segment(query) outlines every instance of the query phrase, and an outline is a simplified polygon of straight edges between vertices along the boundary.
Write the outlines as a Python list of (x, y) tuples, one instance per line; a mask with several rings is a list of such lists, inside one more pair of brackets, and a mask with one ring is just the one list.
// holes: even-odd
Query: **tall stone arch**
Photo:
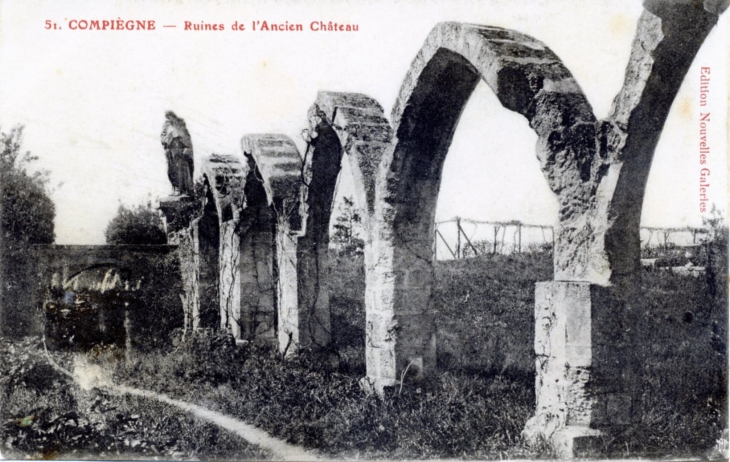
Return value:
[(526, 437), (547, 437), (562, 455), (572, 456), (579, 440), (597, 435), (598, 430), (631, 423), (639, 417), (638, 359), (633, 351), (641, 323), (633, 302), (639, 266), (639, 223), (643, 196), (653, 153), (671, 104), (693, 58), (728, 2), (690, 0), (671, 2), (645, 1), (623, 87), (607, 120), (597, 120), (580, 88), (562, 63), (545, 45), (523, 34), (498, 28), (451, 23), (437, 24), (411, 65), (392, 113), (394, 138), (380, 165), (371, 233), (374, 266), (367, 267), (372, 296), (367, 299), (367, 342), (368, 380), (378, 389), (393, 384), (408, 371), (426, 376), (435, 365), (435, 340), (432, 317), (428, 309), (432, 274), (430, 247), (435, 206), (443, 163), (461, 112), (480, 78), (486, 81), (506, 108), (524, 115), (538, 135), (537, 155), (550, 188), (558, 196), (560, 225), (555, 239), (554, 281), (538, 283), (536, 290), (536, 412), (525, 428)]
[[(636, 423), (641, 416), (641, 360), (636, 349), (642, 337), (644, 307), (637, 304), (640, 278), (640, 220), (645, 191), (654, 152), (674, 99), (698, 50), (726, 7), (727, 2), (689, 0), (676, 2), (647, 0), (637, 28), (623, 86), (616, 97), (610, 115), (597, 123), (596, 140), (598, 155), (594, 162), (598, 172), (597, 187), (587, 202), (590, 207), (579, 218), (592, 226), (588, 229), (593, 235), (593, 272), (582, 279), (569, 277), (572, 254), (555, 268), (555, 281), (537, 284), (536, 297), (537, 409), (524, 431), (528, 436), (541, 435), (548, 437), (560, 452), (572, 455), (578, 438), (595, 435), (597, 429), (610, 432), (613, 427)], [(564, 247), (564, 252), (573, 253), (569, 240)], [(575, 223), (561, 223), (561, 232)]]
[[(549, 185), (558, 197), (562, 222), (584, 212), (587, 207), (585, 199), (593, 194), (596, 186), (587, 181), (598, 175), (591, 166), (596, 153), (595, 137), (596, 121), (590, 106), (575, 80), (553, 52), (539, 41), (520, 33), (499, 28), (455, 23), (441, 23), (431, 31), (405, 78), (391, 116), (394, 129), (393, 139), (380, 164), (372, 229), (373, 263), (368, 269), (369, 301), (367, 319), (368, 378), (377, 388), (393, 385), (401, 372), (407, 369), (415, 375), (427, 374), (435, 368), (435, 333), (429, 303), (433, 275), (432, 258), (433, 223), (442, 169), (457, 123), (468, 100), (480, 79), (487, 83), (505, 107), (526, 117), (538, 136), (538, 157)], [(571, 269), (580, 274), (589, 271), (590, 240), (575, 249), (586, 263), (580, 269), (572, 265)], [(556, 251), (557, 260), (564, 257)]]
[(697, 52), (727, 6), (729, 2), (688, 0), (677, 2), (669, 2), (657, 0), (644, 0), (645, 10), (640, 18), (622, 88), (614, 100), (610, 115), (603, 121), (609, 172), (602, 181), (601, 189), (614, 192), (599, 198), (597, 208), (606, 215), (605, 246), (611, 269), (611, 281), (618, 284), (624, 277), (633, 277), (640, 267), (639, 228), (644, 196), (655, 150), (673, 102)]
[[(383, 153), (389, 145), (392, 131), (380, 105), (373, 99), (363, 94), (330, 92), (319, 92), (308, 114), (309, 128), (304, 135), (307, 145), (304, 161), (302, 178), (305, 185), (303, 203), (306, 211), (304, 226), (306, 231), (298, 240), (299, 311), (318, 313), (317, 320), (329, 315), (329, 289), (327, 280), (329, 269), (329, 225), (343, 158), (348, 162), (354, 182), (356, 204), (365, 214), (363, 226), (369, 229), (369, 218), (374, 208), (377, 168)], [(369, 246), (366, 244), (365, 257), (370, 257)], [(329, 342), (329, 334), (320, 338)], [(309, 328), (315, 330), (319, 329), (313, 324)]]

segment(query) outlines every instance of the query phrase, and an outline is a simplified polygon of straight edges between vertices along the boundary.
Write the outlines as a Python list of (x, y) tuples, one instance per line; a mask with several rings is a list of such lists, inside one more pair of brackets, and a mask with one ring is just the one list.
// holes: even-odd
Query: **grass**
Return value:
[[(265, 459), (268, 454), (211, 424), (201, 422), (162, 403), (131, 396), (119, 397), (98, 389), (82, 390), (68, 377), (50, 366), (44, 355), (40, 338), (30, 337), (18, 342), (1, 341), (0, 346), (0, 395), (2, 402), (0, 409), (0, 440), (4, 457), (23, 459), (27, 458), (80, 459), (147, 459), (159, 457), (165, 459), (221, 458), (225, 459), (236, 458)], [(56, 360), (69, 363), (74, 355), (54, 353)]]
[[(437, 315), (439, 375), (432, 381), (388, 391), (383, 399), (369, 395), (357, 383), (364, 374), (364, 275), (361, 259), (347, 257), (335, 260), (332, 271), (331, 296), (334, 351), (325, 357), (308, 352), (293, 360), (284, 360), (273, 350), (257, 345), (236, 346), (226, 335), (189, 341), (173, 351), (138, 352), (129, 366), (119, 360), (115, 371), (117, 380), (137, 387), (155, 390), (243, 419), (287, 441), (340, 458), (537, 458), (551, 455), (545, 448), (525, 448), (519, 434), (534, 411), (533, 312), (535, 282), (552, 279), (552, 262), (548, 252), (506, 256), (496, 255), (437, 264), (431, 303)], [(720, 437), (727, 421), (727, 292), (714, 278), (694, 278), (665, 271), (644, 272), (641, 293), (636, 305), (644, 310), (642, 343), (636, 347), (643, 364), (643, 415), (641, 424), (603, 438), (603, 455), (614, 457), (658, 457), (706, 454)], [(173, 430), (160, 429), (160, 434), (186, 435), (184, 440), (209, 441), (210, 431), (177, 427)], [(59, 406), (76, 406), (60, 390), (57, 386), (58, 396), (48, 395)], [(136, 413), (147, 404), (129, 401), (127, 411)], [(204, 454), (203, 443), (184, 450)], [(12, 415), (16, 419), (30, 411), (18, 410)], [(114, 451), (128, 448), (122, 439)]]
[(714, 276), (697, 278), (675, 274), (670, 271), (645, 271), (642, 276), (642, 291), (638, 305), (644, 309), (644, 325), (643, 340), (637, 347), (643, 368), (642, 416), (640, 425), (625, 430), (606, 442), (605, 453), (614, 455), (633, 454), (661, 457), (668, 455), (700, 455), (713, 446), (727, 427), (728, 386), (727, 325), (727, 291), (712, 287)]
[[(228, 354), (212, 357), (186, 348), (169, 355), (143, 355), (131, 370), (119, 372), (136, 386), (157, 389), (167, 393), (240, 418), (292, 443), (340, 457), (383, 458), (457, 457), (490, 458), (501, 455), (540, 455), (521, 446), (519, 435), (534, 401), (530, 387), (502, 376), (478, 377), (446, 373), (419, 388), (404, 387), (402, 393), (392, 389), (383, 399), (365, 393), (358, 384), (359, 375), (343, 373), (316, 363), (307, 357), (283, 361), (275, 352), (259, 347), (232, 347)], [(190, 365), (208, 359), (207, 369), (236, 371), (230, 375), (218, 374), (191, 375)], [(176, 378), (162, 381), (161, 377)]]

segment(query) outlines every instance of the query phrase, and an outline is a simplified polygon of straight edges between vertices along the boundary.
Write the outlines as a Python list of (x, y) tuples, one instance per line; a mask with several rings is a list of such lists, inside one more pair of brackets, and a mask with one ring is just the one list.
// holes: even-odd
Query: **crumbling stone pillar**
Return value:
[(241, 318), (241, 295), (240, 272), (240, 238), (236, 231), (236, 223), (233, 219), (222, 223), (220, 233), (220, 315), (222, 328), (228, 328), (235, 339), (242, 339)]
[[(325, 341), (330, 332), (321, 332), (321, 326), (308, 324), (311, 320), (307, 318), (308, 311), (300, 309), (298, 302), (297, 248), (297, 237), (289, 232), (287, 223), (279, 223), (276, 235), (276, 258), (278, 273), (278, 323), (277, 327), (279, 350), (284, 356), (295, 354), (299, 349), (313, 346), (310, 342)], [(319, 340), (316, 334), (320, 334)]]
[(598, 449), (596, 439), (601, 433), (598, 429), (628, 425), (640, 418), (639, 396), (634, 392), (640, 385), (636, 356), (632, 353), (640, 327), (636, 314), (630, 305), (637, 295), (631, 292), (632, 285), (618, 289), (583, 282), (552, 281), (537, 283), (535, 310), (536, 327), (534, 344), (536, 355), (536, 414), (527, 424), (523, 434), (530, 439), (547, 436), (561, 456), (586, 455)]
[(178, 245), (183, 287), (181, 298), (184, 314), (184, 329), (189, 330), (198, 328), (200, 305), (199, 282), (199, 264), (198, 233), (196, 217), (199, 207), (192, 198), (193, 153), (191, 138), (184, 121), (168, 110), (160, 138), (168, 163), (168, 176), (173, 187), (173, 196), (161, 199), (159, 208), (164, 217), (168, 244)]

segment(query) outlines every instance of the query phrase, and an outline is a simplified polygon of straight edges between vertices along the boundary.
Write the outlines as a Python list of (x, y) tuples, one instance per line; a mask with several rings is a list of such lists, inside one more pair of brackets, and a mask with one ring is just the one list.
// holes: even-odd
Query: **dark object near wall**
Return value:
[(35, 265), (38, 289), (35, 293), (35, 301), (28, 300), (38, 314), (40, 329), (46, 336), (50, 347), (86, 351), (97, 345), (115, 345), (145, 351), (170, 346), (169, 335), (175, 328), (182, 326), (181, 281), (178, 259), (175, 246), (121, 246), (38, 246), (34, 248)]
[(101, 292), (89, 291), (75, 292), (71, 290), (55, 290), (51, 299), (44, 304), (45, 326), (45, 336), (48, 347), (52, 349), (68, 349), (78, 351), (87, 351), (96, 345), (114, 345), (124, 348), (126, 336), (124, 319), (128, 306), (129, 295), (118, 291)]

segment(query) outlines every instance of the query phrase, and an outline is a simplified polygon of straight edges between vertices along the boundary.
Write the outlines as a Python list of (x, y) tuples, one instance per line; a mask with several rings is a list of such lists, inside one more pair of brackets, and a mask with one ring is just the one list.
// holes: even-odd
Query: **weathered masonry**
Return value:
[[(632, 355), (641, 327), (633, 302), (640, 270), (639, 228), (642, 203), (653, 154), (672, 103), (694, 56), (726, 7), (726, 2), (645, 0), (622, 88), (608, 117), (599, 121), (571, 72), (545, 44), (519, 32), (493, 27), (454, 23), (438, 23), (413, 61), (388, 120), (378, 102), (362, 94), (320, 92), (308, 114), (307, 150), (300, 154), (292, 141), (283, 135), (248, 135), (242, 139), (242, 155), (213, 155), (203, 165), (204, 191), (172, 197), (162, 203), (171, 243), (178, 244), (183, 270), (187, 327), (227, 328), (239, 339), (273, 341), (285, 355), (305, 348), (326, 346), (330, 339), (329, 302), (326, 288), (328, 231), (333, 196), (341, 163), (345, 157), (354, 175), (358, 206), (366, 212), (366, 383), (377, 391), (405, 380), (425, 379), (436, 372), (435, 322), (429, 308), (433, 277), (433, 223), (443, 165), (462, 111), (480, 79), (492, 89), (504, 107), (525, 117), (538, 136), (536, 152), (543, 173), (560, 206), (554, 253), (554, 280), (538, 283), (535, 296), (536, 411), (523, 432), (529, 439), (547, 438), (562, 454), (570, 456), (599, 432), (636, 422), (640, 414), (638, 395), (638, 359)], [(170, 135), (169, 121), (162, 133), (166, 148), (176, 135), (184, 145), (191, 140), (183, 124)]]

